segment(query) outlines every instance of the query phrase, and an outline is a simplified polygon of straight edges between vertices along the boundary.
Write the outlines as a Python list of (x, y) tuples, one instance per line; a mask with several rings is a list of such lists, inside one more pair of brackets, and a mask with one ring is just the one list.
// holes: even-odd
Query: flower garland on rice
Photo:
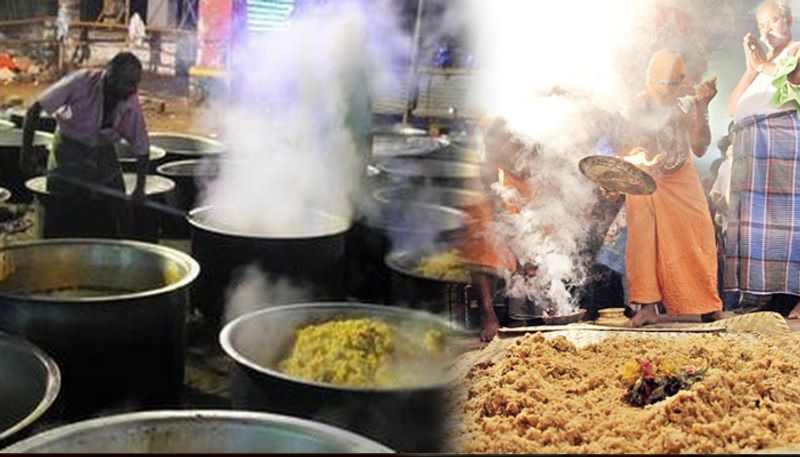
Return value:
[(640, 407), (658, 402), (676, 394), (681, 390), (687, 390), (695, 383), (703, 379), (707, 369), (699, 369), (692, 365), (681, 367), (672, 359), (663, 359), (635, 358), (625, 363), (622, 368), (621, 378), (626, 388), (622, 395), (622, 399), (627, 403), (633, 406)]

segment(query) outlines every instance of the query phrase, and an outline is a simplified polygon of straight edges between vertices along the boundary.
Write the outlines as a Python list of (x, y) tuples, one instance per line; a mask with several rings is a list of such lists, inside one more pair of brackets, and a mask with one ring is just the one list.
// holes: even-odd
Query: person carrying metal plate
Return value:
[(715, 236), (706, 198), (700, 180), (691, 160), (691, 153), (702, 157), (711, 141), (707, 117), (708, 104), (716, 94), (716, 78), (711, 79), (699, 85), (694, 94), (690, 95), (691, 85), (686, 83), (683, 57), (678, 53), (662, 50), (652, 56), (648, 66), (646, 91), (637, 97), (626, 114), (628, 127), (621, 150), (628, 151), (623, 158), (647, 170), (657, 182), (656, 191), (649, 195), (626, 195), (626, 206), (628, 233), (626, 263), (631, 304), (642, 305), (630, 323), (634, 326), (655, 322), (659, 304), (663, 304), (669, 315), (700, 314), (705, 322), (722, 318), (722, 304), (717, 292), (717, 269)]
[(123, 235), (125, 217), (133, 213), (124, 203), (125, 189), (121, 170), (114, 147), (115, 143), (125, 138), (131, 146), (131, 153), (137, 157), (137, 177), (130, 203), (140, 203), (144, 200), (146, 176), (149, 164), (149, 142), (143, 113), (136, 94), (142, 75), (142, 64), (131, 52), (120, 52), (101, 70), (79, 70), (63, 78), (40, 95), (27, 111), (23, 125), (22, 168), (30, 170), (31, 153), (34, 128), (42, 110), (52, 114), (59, 124), (47, 166), (47, 191), (59, 197), (59, 205), (52, 205), (45, 217), (45, 237), (95, 237), (118, 238)]

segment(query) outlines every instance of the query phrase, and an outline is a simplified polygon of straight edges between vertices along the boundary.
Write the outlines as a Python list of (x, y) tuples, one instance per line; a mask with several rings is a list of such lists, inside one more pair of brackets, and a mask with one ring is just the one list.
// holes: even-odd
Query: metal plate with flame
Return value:
[(614, 156), (593, 155), (582, 158), (579, 163), (579, 169), (587, 178), (606, 189), (632, 195), (649, 195), (656, 191), (656, 183), (653, 177), (633, 164)]

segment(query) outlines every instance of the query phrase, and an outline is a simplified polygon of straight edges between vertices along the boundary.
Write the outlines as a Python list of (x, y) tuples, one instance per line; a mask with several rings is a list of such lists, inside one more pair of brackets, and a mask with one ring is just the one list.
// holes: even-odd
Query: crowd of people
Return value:
[[(618, 294), (632, 312), (631, 326), (640, 326), (657, 322), (662, 311), (670, 316), (700, 315), (704, 322), (724, 318), (723, 309), (780, 311), (790, 319), (800, 318), (800, 220), (795, 214), (800, 208), (800, 122), (797, 111), (800, 106), (800, 43), (791, 38), (792, 12), (786, 3), (779, 0), (764, 0), (755, 11), (760, 38), (747, 33), (742, 42), (746, 69), (727, 101), (728, 114), (733, 117), (728, 136), (719, 141), (720, 157), (713, 162), (710, 177), (701, 181), (691, 156), (703, 157), (711, 141), (707, 107), (717, 94), (716, 77), (703, 81), (686, 70), (686, 57), (679, 51), (664, 48), (651, 54), (646, 76), (646, 88), (619, 117), (619, 129), (603, 138), (617, 157), (642, 155), (639, 167), (647, 171), (657, 184), (651, 195), (628, 195), (608, 228), (595, 259), (595, 267), (622, 280), (625, 294)], [(535, 274), (536, 266), (509, 263), (499, 243), (486, 236), (486, 227), (499, 209), (488, 204), (471, 210), (470, 230), (462, 250), (466, 261), (476, 267), (473, 278), (480, 305), (483, 340), (492, 339), (500, 326), (492, 301), (492, 271), (500, 268), (523, 269), (525, 274)], [(498, 171), (527, 199), (529, 180), (509, 173), (516, 154), (536, 152), (517, 141), (503, 122), (485, 122), (482, 128), (487, 158), (487, 192)], [(593, 288), (595, 297), (608, 292), (608, 287)], [(501, 207), (500, 211), (514, 212), (519, 209)], [(603, 191), (604, 196), (615, 198), (612, 192)]]

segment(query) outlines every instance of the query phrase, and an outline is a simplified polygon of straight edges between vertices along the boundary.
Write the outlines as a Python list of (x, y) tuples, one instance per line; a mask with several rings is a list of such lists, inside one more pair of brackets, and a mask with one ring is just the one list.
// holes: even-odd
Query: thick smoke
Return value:
[[(697, 83), (706, 71), (705, 55), (724, 34), (723, 21), (729, 21), (743, 5), (717, 1), (682, 1), (575, 0), (568, 2), (533, 2), (525, 0), (500, 0), (489, 2), (475, 0), (471, 4), (473, 16), (480, 18), (476, 31), (480, 46), (476, 61), (484, 74), (474, 95), (491, 115), (505, 118), (512, 133), (537, 153), (521, 154), (513, 166), (519, 175), (525, 176), (536, 196), (516, 214), (501, 214), (492, 226), (492, 236), (509, 247), (520, 264), (530, 263), (538, 268), (533, 277), (509, 271), (505, 274), (511, 296), (532, 298), (544, 314), (557, 315), (575, 312), (577, 297), (570, 290), (585, 282), (587, 267), (592, 260), (586, 253), (595, 185), (579, 174), (578, 160), (595, 152), (594, 146), (601, 137), (612, 140), (618, 130), (604, 128), (604, 123), (623, 111), (634, 95), (644, 89), (646, 64), (652, 52), (662, 47), (678, 50), (686, 55), (688, 78)], [(514, 197), (495, 183), (493, 190), (502, 198)]]
[(236, 280), (229, 285), (226, 296), (225, 320), (228, 322), (242, 315), (257, 311), (272, 306), (309, 301), (314, 296), (311, 292), (313, 286), (309, 284), (300, 284), (294, 283), (285, 278), (272, 278), (255, 265), (250, 265), (237, 274)]
[[(232, 60), (232, 89), (235, 100), (221, 103), (215, 115), (222, 124), (222, 141), (230, 148), (216, 179), (207, 185), (202, 202), (215, 207), (216, 218), (231, 226), (266, 233), (309, 232), (309, 213), (322, 211), (349, 219), (353, 211), (352, 199), (358, 192), (370, 125), (369, 103), (372, 92), (393, 78), (392, 65), (395, 56), (408, 44), (397, 31), (384, 2), (343, 1), (321, 4), (300, 12), (285, 29), (258, 36), (238, 46)], [(326, 230), (323, 223), (317, 230)]]

